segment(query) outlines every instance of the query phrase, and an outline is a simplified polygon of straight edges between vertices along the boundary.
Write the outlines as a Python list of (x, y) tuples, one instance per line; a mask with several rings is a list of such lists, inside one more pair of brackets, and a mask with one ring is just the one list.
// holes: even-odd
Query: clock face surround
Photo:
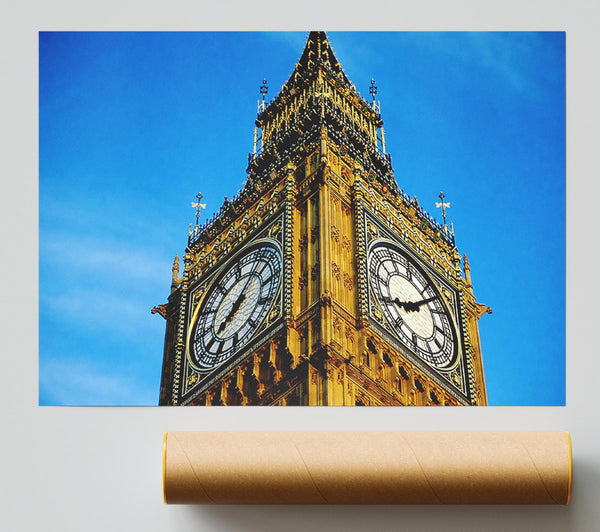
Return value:
[(278, 246), (269, 241), (260, 241), (255, 243), (227, 264), (211, 284), (203, 298), (195, 310), (188, 340), (188, 357), (193, 366), (202, 371), (212, 370), (232, 357), (252, 338), (265, 319), (272, 305), (280, 285), (282, 269), (282, 255)]
[(404, 345), (429, 365), (437, 369), (449, 369), (456, 363), (458, 356), (458, 346), (456, 330), (451, 316), (442, 299), (440, 292), (432, 280), (425, 273), (415, 260), (397, 246), (386, 242), (379, 242), (369, 250), (368, 259), (369, 283), (371, 291), (379, 305), (391, 331)]

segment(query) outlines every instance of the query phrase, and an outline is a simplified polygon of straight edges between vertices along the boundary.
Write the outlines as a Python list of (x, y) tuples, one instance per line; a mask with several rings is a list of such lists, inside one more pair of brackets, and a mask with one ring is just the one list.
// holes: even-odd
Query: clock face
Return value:
[(270, 243), (261, 242), (254, 245), (242, 255), (226, 266), (213, 282), (194, 313), (189, 340), (189, 356), (192, 363), (200, 370), (211, 369), (226, 361), (248, 342), (264, 320), (270, 308), (279, 287), (282, 268), (281, 254), (278, 248)]
[(439, 291), (417, 264), (397, 247), (387, 244), (377, 244), (371, 250), (368, 258), (370, 287), (391, 329), (401, 342), (419, 357), (433, 367), (440, 369), (448, 368), (455, 363), (457, 356), (457, 338), (452, 319), (441, 298)]

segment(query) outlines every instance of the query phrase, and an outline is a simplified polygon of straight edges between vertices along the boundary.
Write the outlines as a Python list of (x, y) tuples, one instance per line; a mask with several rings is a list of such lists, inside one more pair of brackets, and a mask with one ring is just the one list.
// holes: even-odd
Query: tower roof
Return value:
[(266, 106), (266, 111), (265, 116), (269, 116), (270, 111), (274, 108), (278, 108), (282, 98), (285, 99), (286, 95), (293, 94), (295, 88), (301, 85), (307, 80), (316, 75), (320, 67), (326, 71), (329, 78), (336, 80), (338, 87), (344, 86), (354, 94), (358, 94), (356, 89), (345, 73), (334, 53), (325, 32), (321, 31), (310, 32), (303, 52), (287, 82), (282, 86), (281, 90)]
[(321, 64), (329, 68), (334, 74), (336, 74), (341, 77), (345, 83), (351, 84), (344, 72), (332, 49), (326, 34), (323, 30), (310, 32), (303, 52), (290, 79), (294, 79), (296, 73), (304, 75), (314, 70)]

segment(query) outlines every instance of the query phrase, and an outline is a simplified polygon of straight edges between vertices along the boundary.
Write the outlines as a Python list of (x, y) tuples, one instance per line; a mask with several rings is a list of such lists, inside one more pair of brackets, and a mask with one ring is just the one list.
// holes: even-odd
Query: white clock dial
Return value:
[(194, 314), (188, 345), (188, 354), (193, 365), (202, 370), (211, 369), (226, 361), (248, 342), (264, 320), (272, 304), (280, 283), (282, 267), (281, 253), (276, 245), (266, 242), (262, 242), (254, 245), (241, 256), (226, 266), (213, 282)]
[(408, 255), (393, 245), (380, 243), (374, 246), (369, 253), (368, 262), (369, 266), (369, 282), (372, 293), (381, 308), (389, 327), (405, 346), (430, 365), (439, 369), (449, 368), (457, 361), (457, 337), (451, 316), (444, 304), (440, 294), (434, 283)]

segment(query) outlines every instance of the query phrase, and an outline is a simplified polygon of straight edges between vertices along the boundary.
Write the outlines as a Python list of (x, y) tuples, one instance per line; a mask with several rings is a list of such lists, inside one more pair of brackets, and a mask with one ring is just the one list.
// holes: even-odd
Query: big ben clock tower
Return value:
[(397, 186), (385, 145), (383, 123), (374, 97), (376, 89), (371, 82), (372, 104), (363, 99), (341, 69), (324, 32), (311, 32), (301, 57), (287, 83), (271, 102), (260, 105), (254, 149), (249, 158), (247, 184), (237, 197), (226, 201), (212, 220), (190, 232), (181, 276), (176, 258), (169, 302), (156, 308), (167, 320), (159, 405), (486, 405), (487, 399), (477, 319), (491, 310), (475, 301), (467, 258), (462, 261), (446, 223), (439, 224)]

